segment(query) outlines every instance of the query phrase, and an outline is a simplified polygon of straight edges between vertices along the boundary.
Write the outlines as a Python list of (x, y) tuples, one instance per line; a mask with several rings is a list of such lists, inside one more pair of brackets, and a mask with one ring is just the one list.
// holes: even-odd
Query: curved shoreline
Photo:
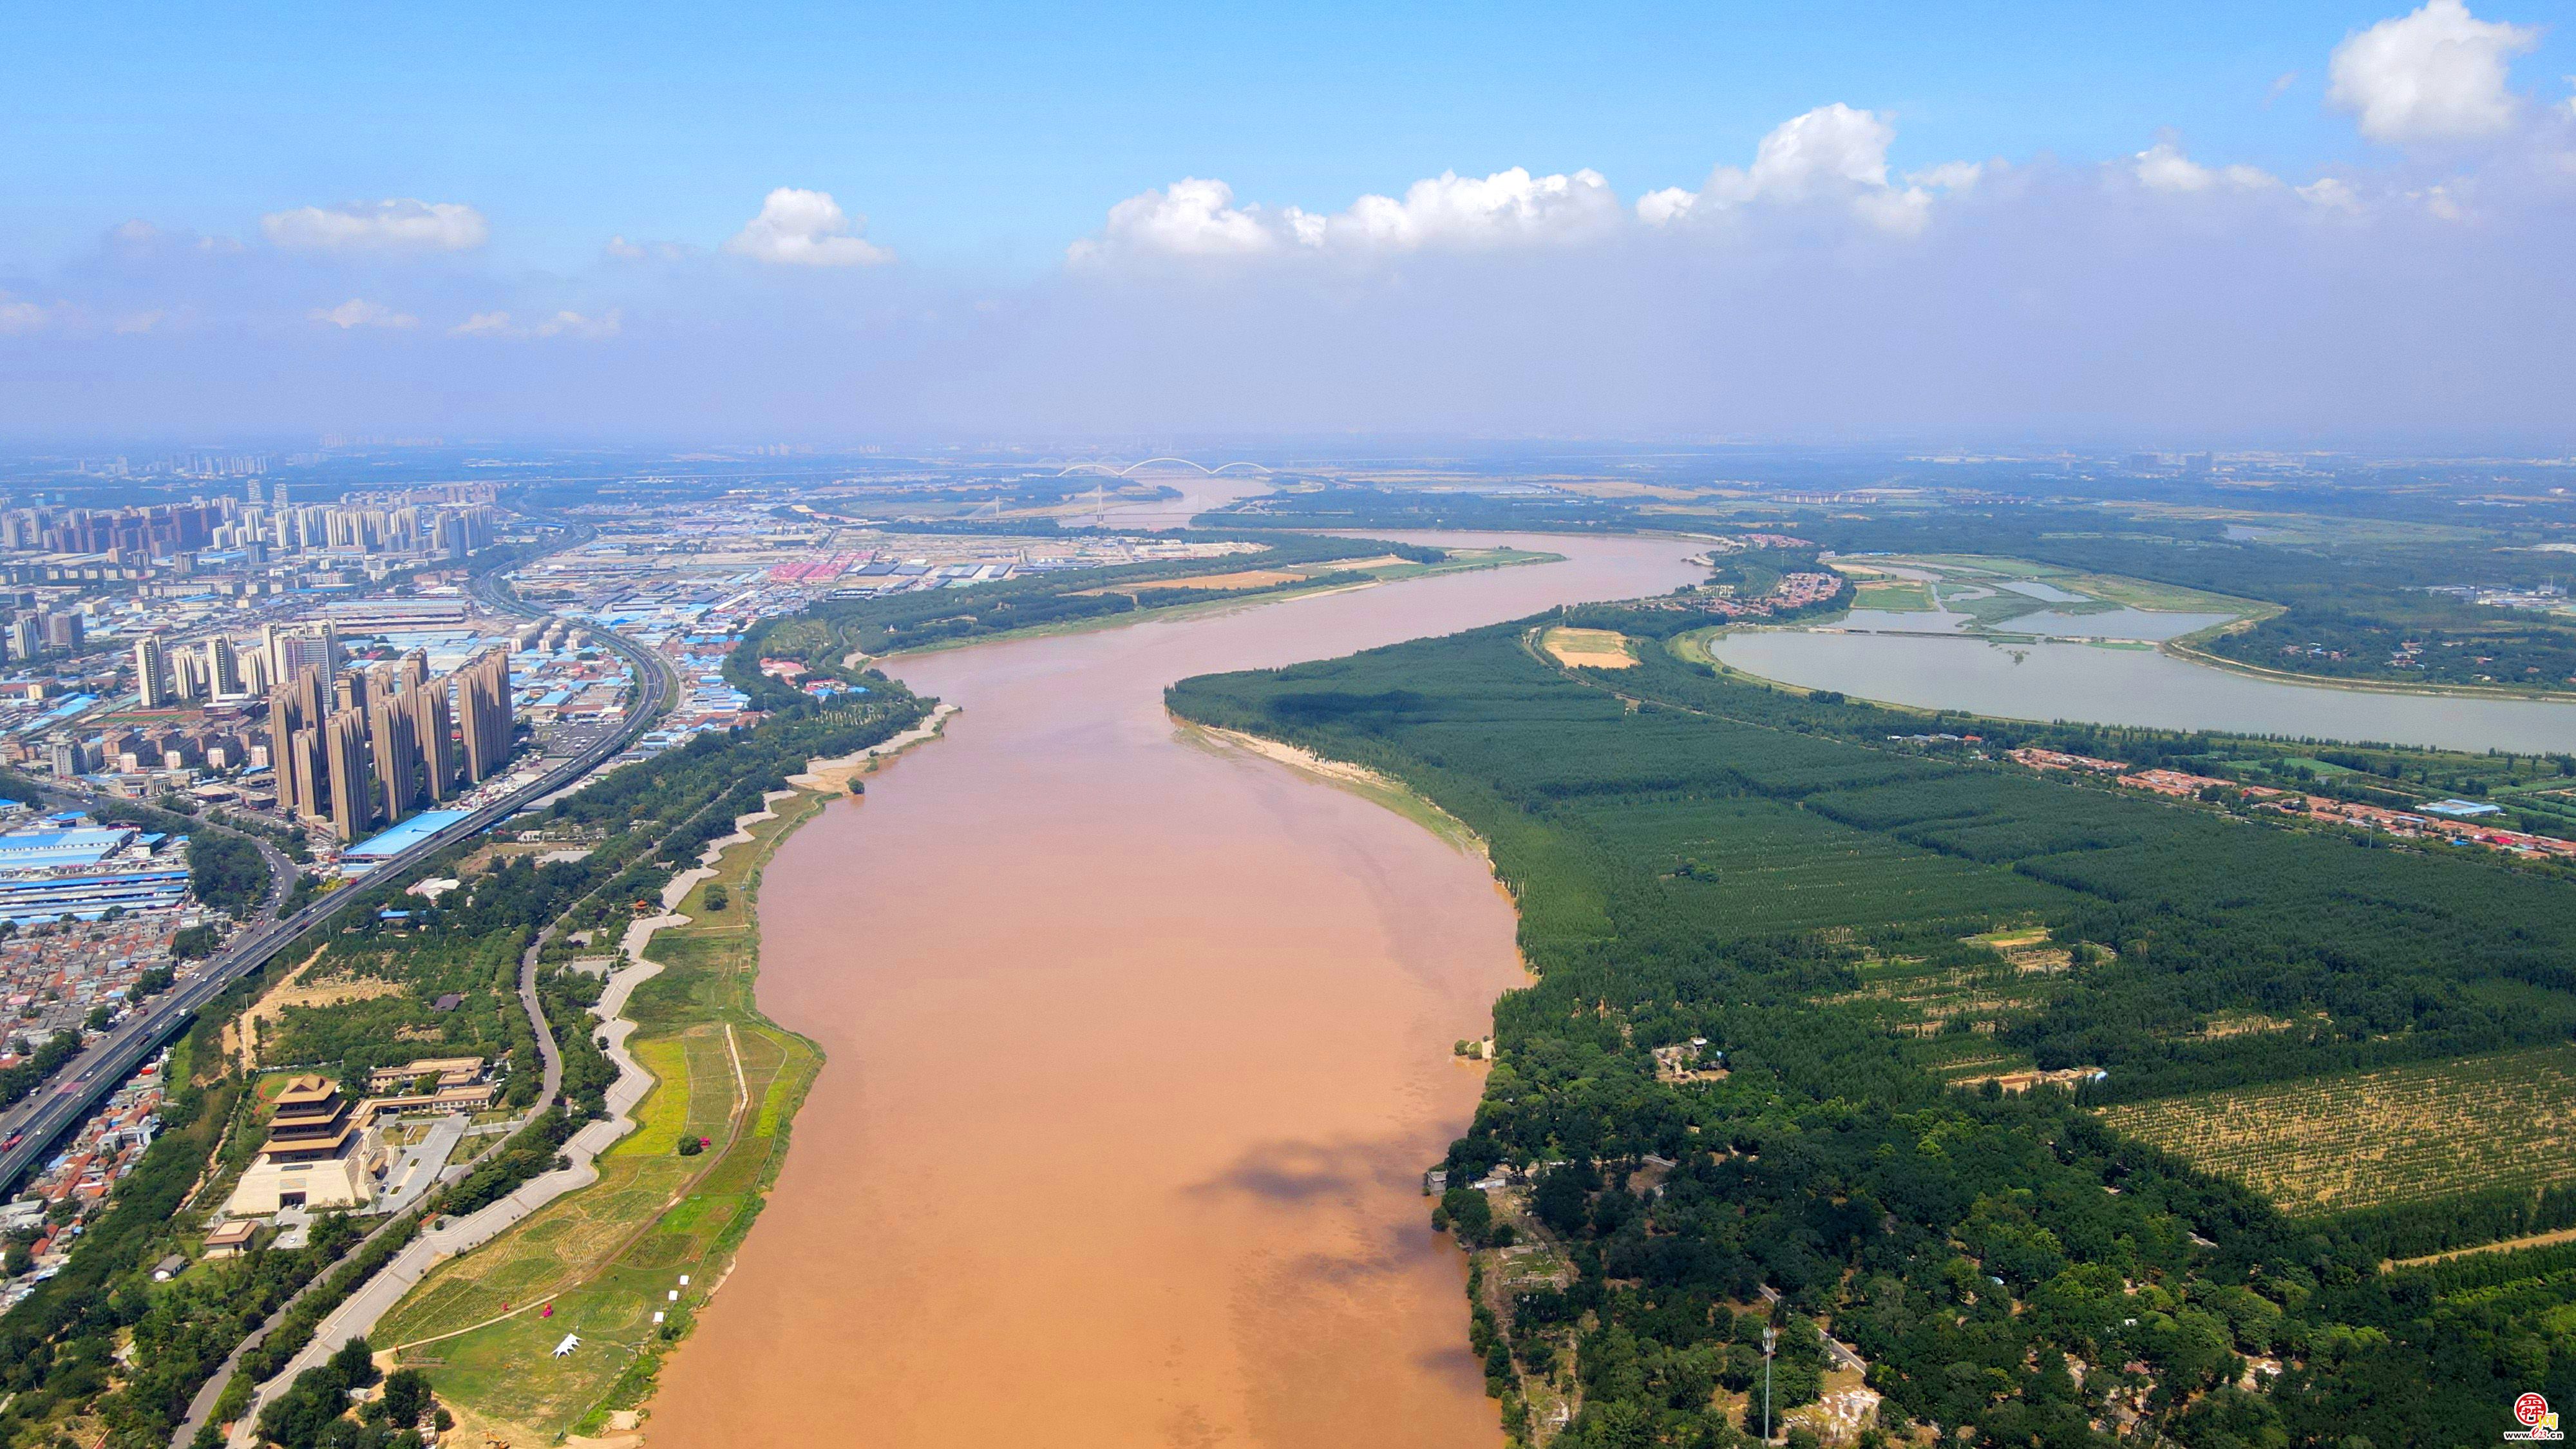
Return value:
[(2437, 698), (2576, 704), (2576, 690), (2556, 691), (2517, 688), (2500, 685), (2449, 685), (2411, 684), (2400, 681), (2361, 680), (2277, 670), (2228, 659), (2192, 647), (2188, 641), (2195, 636), (2186, 636), (2157, 643), (2159, 652), (2205, 667), (2280, 684), (2364, 693)]
[[(860, 1421), (888, 1449), (1027, 1440), (1081, 1449), (1158, 1442), (1263, 1442), (1281, 1446), (1484, 1445), (1499, 1439), (1497, 1414), (1460, 1342), (1462, 1266), (1426, 1225), (1419, 1172), (1473, 1116), (1474, 1082), (1451, 1048), (1487, 1031), (1495, 995), (1526, 981), (1509, 902), (1485, 861), (1388, 810), (1360, 780), (1325, 781), (1175, 727), (1161, 700), (1168, 683), (1219, 668), (1276, 667), (1533, 614), (1563, 602), (1653, 593), (1695, 577), (1678, 540), (1548, 540), (1572, 557), (1558, 568), (1493, 571), (1186, 621), (924, 653), (888, 665), (918, 691), (967, 704), (961, 734), (871, 795), (872, 817), (836, 816), (778, 856), (762, 895), (764, 1011), (819, 1040), (834, 1060), (797, 1123), (798, 1143), (724, 1294), (664, 1371), (647, 1433), (672, 1449), (833, 1442)], [(994, 1163), (960, 1144), (1005, 1144), (1011, 1191), (992, 1191)]]
[[(701, 883), (715, 876), (729, 849), (763, 843), (748, 827), (781, 818), (774, 806), (810, 794), (827, 800), (884, 759), (937, 736), (957, 707), (943, 704), (912, 729), (843, 757), (810, 759), (804, 772), (790, 778), (791, 789), (766, 793), (760, 810), (736, 816), (730, 832), (703, 845), (696, 865), (673, 876), (661, 889), (659, 914), (629, 923), (618, 944), (627, 964), (611, 973), (598, 1002), (588, 1008), (606, 1055), (619, 1071), (606, 1090), (607, 1116), (584, 1124), (559, 1150), (571, 1162), (532, 1178), (507, 1196), (470, 1214), (424, 1231), (322, 1321), (310, 1342), (257, 1392), (227, 1441), (240, 1447), (254, 1444), (257, 1414), (303, 1372), (320, 1364), (349, 1340), (368, 1334), (442, 1264), (488, 1246), (548, 1205), (600, 1182), (599, 1158), (638, 1129), (637, 1109), (662, 1083), (628, 1045), (640, 1025), (624, 1013), (635, 990), (668, 969), (649, 955), (656, 934), (696, 922), (678, 908)], [(492, 1318), (410, 1342), (378, 1348), (379, 1363), (404, 1349), (461, 1336), (540, 1308), (589, 1281), (587, 1274)], [(736, 1132), (760, 1105), (748, 1099), (728, 1022), (728, 1048), (734, 1058), (737, 1090)], [(772, 850), (820, 810), (807, 812), (767, 842)], [(663, 1215), (659, 1211), (633, 1225), (633, 1236), (647, 1231)], [(451, 1183), (463, 1170), (452, 1165), (440, 1180)], [(709, 1169), (723, 1156), (708, 1157)]]
[[(767, 805), (795, 795), (793, 790), (765, 796), (763, 810), (736, 817), (733, 832), (706, 845), (699, 866), (676, 876), (663, 888), (661, 913), (630, 924), (619, 945), (630, 964), (613, 972), (589, 1013), (599, 1020), (607, 1057), (620, 1069), (606, 1090), (607, 1116), (585, 1124), (558, 1150), (571, 1162), (533, 1177), (502, 1198), (462, 1217), (423, 1231), (318, 1325), (311, 1340), (272, 1378), (260, 1385), (227, 1441), (237, 1449), (250, 1449), (257, 1442), (255, 1426), (260, 1411), (304, 1372), (321, 1364), (351, 1339), (364, 1336), (438, 1265), (487, 1245), (553, 1201), (598, 1182), (597, 1158), (637, 1128), (632, 1112), (660, 1083), (629, 1051), (627, 1043), (637, 1024), (622, 1014), (634, 990), (666, 969), (643, 954), (655, 933), (693, 919), (676, 911), (679, 903), (730, 845), (753, 842), (746, 825), (777, 816)], [(515, 1311), (534, 1309), (565, 1291), (560, 1289)], [(443, 1184), (462, 1174), (453, 1166), (440, 1175)], [(377, 1350), (381, 1355), (412, 1344)]]
[(2111, 713), (2086, 713), (2071, 709), (2029, 713), (1985, 704), (1934, 705), (1915, 699), (1891, 699), (1848, 685), (1799, 682), (1722, 658), (1705, 641), (1722, 635), (1844, 637), (1856, 639), (1953, 640), (2015, 650), (2035, 650), (2046, 644), (2133, 655), (2153, 653), (2186, 669), (2207, 669), (2209, 677), (2330, 701), (2342, 696), (2351, 700), (2422, 701), (2425, 708), (2444, 704), (2552, 711), (2576, 710), (2576, 693), (2526, 693), (2412, 686), (2386, 686), (2243, 667), (2169, 647), (2174, 641), (2139, 641), (2131, 647), (2064, 639), (2002, 639), (1984, 635), (1780, 627), (1717, 626), (1677, 637), (1694, 641), (1687, 657), (1744, 680), (1795, 693), (1835, 692), (1891, 711), (1924, 717), (1951, 716), (2037, 724), (2061, 722), (2128, 725), (2183, 734), (2202, 732), (2258, 738), (2400, 744), (2409, 747), (2475, 753), (2491, 748), (2519, 753), (2545, 752), (2548, 746), (2529, 742), (2444, 742), (2395, 734), (2379, 727), (2306, 728), (2253, 724), (2143, 723)]

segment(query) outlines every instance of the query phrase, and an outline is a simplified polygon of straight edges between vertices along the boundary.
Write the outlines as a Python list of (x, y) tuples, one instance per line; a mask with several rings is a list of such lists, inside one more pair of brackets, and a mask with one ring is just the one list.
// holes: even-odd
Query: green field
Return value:
[[(765, 1021), (752, 1005), (757, 939), (751, 921), (759, 870), (778, 840), (819, 807), (823, 797), (807, 794), (777, 806), (783, 819), (754, 824), (755, 846), (728, 849), (715, 881), (729, 888), (734, 904), (723, 913), (703, 910), (703, 884), (681, 906), (693, 923), (657, 934), (648, 954), (667, 969), (635, 991), (627, 1012), (639, 1025), (631, 1047), (658, 1081), (637, 1112), (639, 1129), (600, 1159), (600, 1182), (549, 1205), (492, 1244), (438, 1268), (379, 1325), (371, 1340), (429, 1374), (441, 1398), (482, 1431), (550, 1440), (645, 1399), (662, 1352), (682, 1334), (747, 1232), (785, 1149), (787, 1125), (821, 1061), (812, 1044)], [(682, 1135), (712, 1138), (711, 1151), (685, 1158), (674, 1150)], [(582, 1348), (561, 1360), (549, 1352), (566, 1332), (581, 1335)], [(746, 1093), (737, 1090), (733, 1057), (738, 1050)], [(676, 1303), (667, 1297), (684, 1274), (690, 1279)]]
[[(1936, 588), (1943, 608), (1977, 617), (1980, 627), (2005, 624), (2012, 619), (2040, 611), (2080, 614), (2125, 607), (2145, 611), (2219, 614), (2239, 617), (2272, 611), (2271, 606), (2179, 585), (2086, 571), (2011, 557), (1935, 554), (1886, 561), (1938, 575), (1937, 585), (1897, 579), (1861, 581), (1853, 607), (1886, 610), (1931, 609)], [(2042, 584), (2080, 598), (2075, 602), (2045, 602), (2000, 586), (2005, 582)], [(1985, 597), (1962, 597), (1989, 590)]]
[(1892, 612), (1930, 612), (1934, 606), (1928, 584), (1912, 580), (1884, 579), (1862, 579), (1855, 585), (1854, 608)]
[(2576, 1180), (2576, 1046), (2551, 1048), (2336, 1076), (2110, 1108), (2104, 1120), (2210, 1170), (2239, 1180), (2292, 1213), (2308, 1215), (2443, 1198), (2471, 1190), (2531, 1188)]

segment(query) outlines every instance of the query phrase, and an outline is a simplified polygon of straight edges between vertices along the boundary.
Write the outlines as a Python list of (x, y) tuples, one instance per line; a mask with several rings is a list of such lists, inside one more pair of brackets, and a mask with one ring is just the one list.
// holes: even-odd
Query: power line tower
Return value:
[(1772, 1437), (1772, 1414), (1771, 1391), (1772, 1363), (1776, 1348), (1777, 1332), (1776, 1327), (1766, 1326), (1762, 1332), (1762, 1355), (1764, 1363), (1764, 1442), (1769, 1443)]

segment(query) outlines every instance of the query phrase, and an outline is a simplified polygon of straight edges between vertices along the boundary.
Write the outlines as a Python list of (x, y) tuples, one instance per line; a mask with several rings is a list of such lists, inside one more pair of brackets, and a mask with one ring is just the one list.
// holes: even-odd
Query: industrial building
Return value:
[(177, 847), (184, 841), (120, 826), (65, 825), (0, 833), (0, 920), (30, 925), (73, 917), (92, 921), (114, 908), (128, 912), (182, 906), (189, 884), (189, 870)]

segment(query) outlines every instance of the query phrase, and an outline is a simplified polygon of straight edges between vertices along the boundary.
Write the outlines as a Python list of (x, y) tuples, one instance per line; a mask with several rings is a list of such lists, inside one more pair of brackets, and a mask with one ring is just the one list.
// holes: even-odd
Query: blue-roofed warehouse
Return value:
[(50, 830), (24, 830), (0, 834), (0, 870), (51, 869), (96, 865), (126, 846), (137, 833), (130, 827), (93, 827)]
[(422, 812), (375, 836), (346, 848), (342, 853), (342, 861), (363, 866), (388, 858), (424, 841), (448, 826), (467, 818), (472, 812), (460, 810), (434, 810)]
[(86, 920), (96, 919), (110, 908), (137, 910), (178, 907), (184, 903), (189, 883), (189, 870), (183, 863), (160, 867), (113, 871), (80, 872), (0, 879), (0, 920), (28, 923), (52, 921), (67, 915)]

